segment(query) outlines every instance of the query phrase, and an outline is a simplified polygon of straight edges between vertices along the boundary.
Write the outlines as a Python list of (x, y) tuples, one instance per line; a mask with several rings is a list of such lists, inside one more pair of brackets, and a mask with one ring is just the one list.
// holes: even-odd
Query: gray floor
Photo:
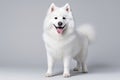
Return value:
[[(62, 69), (56, 68), (55, 69), (55, 76), (48, 78), (45, 77), (44, 74), (46, 70), (45, 69), (37, 68), (20, 68), (16, 67), (18, 68), (8, 67), (10, 68), (5, 67), (1, 67), (0, 70), (0, 80), (62, 80), (66, 79), (65, 80), (67, 79), (66, 78), (63, 78), (62, 73)], [(67, 80), (112, 80), (114, 79), (115, 80), (120, 80), (120, 69), (119, 67), (102, 65), (101, 66), (97, 65), (99, 66), (95, 65), (97, 66), (89, 66), (89, 73), (84, 74), (82, 73), (75, 72), (71, 70), (71, 75), (72, 75), (69, 79), (68, 77)]]

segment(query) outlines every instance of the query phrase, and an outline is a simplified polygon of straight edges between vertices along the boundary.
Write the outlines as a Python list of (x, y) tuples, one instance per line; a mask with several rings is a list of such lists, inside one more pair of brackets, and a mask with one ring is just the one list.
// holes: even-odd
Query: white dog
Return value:
[(63, 7), (59, 8), (60, 7), (57, 7), (52, 3), (47, 13), (44, 23), (44, 30), (43, 37), (45, 44), (47, 54), (48, 68), (46, 75), (48, 77), (52, 76), (53, 74), (53, 65), (56, 59), (60, 59), (63, 60), (64, 67), (64, 71), (63, 76), (65, 77), (69, 77), (70, 75), (70, 65), (71, 59), (72, 59), (76, 60), (77, 64), (75, 68), (73, 70), (77, 71), (81, 69), (79, 68), (82, 67), (82, 72), (88, 72), (87, 67), (85, 62), (86, 60), (88, 48), (89, 43), (94, 40), (95, 35), (94, 31), (91, 26), (87, 25), (83, 25), (83, 26), (76, 29), (75, 28), (74, 22), (71, 10), (69, 4), (67, 4)]

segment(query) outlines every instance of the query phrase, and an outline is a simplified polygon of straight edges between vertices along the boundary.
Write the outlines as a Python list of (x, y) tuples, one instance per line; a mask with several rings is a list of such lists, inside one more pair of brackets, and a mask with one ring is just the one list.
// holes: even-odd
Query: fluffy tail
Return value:
[(83, 24), (85, 25), (79, 26), (77, 30), (79, 34), (82, 34), (88, 37), (89, 44), (90, 43), (92, 43), (95, 39), (95, 30), (94, 29), (91, 25), (87, 24)]

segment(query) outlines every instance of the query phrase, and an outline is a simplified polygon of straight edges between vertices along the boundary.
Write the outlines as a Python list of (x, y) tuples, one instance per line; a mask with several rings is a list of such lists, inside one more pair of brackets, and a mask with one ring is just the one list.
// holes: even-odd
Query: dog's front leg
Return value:
[(64, 57), (63, 61), (64, 67), (64, 71), (63, 75), (66, 79), (66, 77), (70, 77), (70, 65), (71, 57)]
[(48, 53), (47, 54), (47, 59), (48, 65), (48, 69), (45, 76), (48, 77), (54, 76), (53, 75), (53, 68), (54, 60), (52, 56)]

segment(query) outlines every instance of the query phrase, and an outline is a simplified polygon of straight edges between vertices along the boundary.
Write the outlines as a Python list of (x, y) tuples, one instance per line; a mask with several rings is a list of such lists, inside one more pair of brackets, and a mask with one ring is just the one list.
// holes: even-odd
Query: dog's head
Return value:
[(67, 29), (73, 27), (74, 25), (72, 14), (70, 7), (71, 6), (67, 3), (65, 6), (58, 8), (60, 7), (56, 7), (54, 3), (52, 3), (49, 8), (48, 11), (45, 21), (44, 25), (45, 29), (49, 30), (56, 33), (61, 35), (65, 33), (66, 30), (67, 32)]

